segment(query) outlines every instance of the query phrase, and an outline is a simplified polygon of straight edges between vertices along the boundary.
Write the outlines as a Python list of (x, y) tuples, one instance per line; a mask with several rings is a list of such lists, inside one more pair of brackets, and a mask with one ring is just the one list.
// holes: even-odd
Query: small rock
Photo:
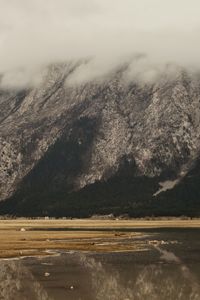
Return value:
[(50, 273), (46, 272), (45, 272), (44, 276), (47, 277), (51, 276), (50, 275)]

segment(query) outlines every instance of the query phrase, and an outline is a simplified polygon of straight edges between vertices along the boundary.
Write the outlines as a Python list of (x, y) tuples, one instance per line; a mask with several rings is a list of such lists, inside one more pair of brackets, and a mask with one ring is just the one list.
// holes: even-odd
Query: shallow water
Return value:
[(141, 242), (146, 242), (148, 247), (147, 251), (118, 253), (85, 253), (75, 252), (61, 253), (57, 256), (42, 258), (28, 258), (17, 260), (2, 260), (0, 263), (0, 299), (13, 300), (114, 300), (200, 300), (200, 229), (163, 229), (155, 230), (143, 230), (145, 237)]

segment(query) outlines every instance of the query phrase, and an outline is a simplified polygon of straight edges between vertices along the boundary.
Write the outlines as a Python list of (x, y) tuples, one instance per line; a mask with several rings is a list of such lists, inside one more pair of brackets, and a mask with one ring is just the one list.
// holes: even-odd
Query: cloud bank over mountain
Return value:
[(165, 70), (167, 64), (175, 64), (197, 70), (200, 68), (200, 21), (199, 17), (200, 5), (198, 0), (172, 0), (166, 1), (152, 0), (21, 0), (0, 0), (0, 72), (2, 76), (1, 85), (5, 87), (34, 85), (40, 82), (41, 67), (51, 63), (84, 59), (90, 61), (80, 66), (70, 79), (71, 83), (81, 82), (102, 76), (120, 64), (140, 54), (146, 55), (139, 60), (136, 67), (134, 58), (125, 78), (136, 77), (148, 82), (156, 79), (160, 70)]

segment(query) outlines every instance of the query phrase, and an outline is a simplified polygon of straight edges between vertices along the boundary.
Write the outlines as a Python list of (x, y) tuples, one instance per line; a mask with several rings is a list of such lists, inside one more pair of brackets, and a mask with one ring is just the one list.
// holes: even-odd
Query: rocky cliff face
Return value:
[[(51, 214), (54, 210), (59, 215), (61, 211), (63, 215), (74, 214), (78, 215), (81, 207), (85, 215), (101, 212), (142, 212), (142, 205), (152, 202), (152, 210), (158, 198), (168, 194), (166, 190), (171, 189), (175, 190), (188, 175), (197, 165), (200, 148), (200, 77), (179, 69), (171, 79), (163, 74), (158, 82), (151, 84), (135, 82), (128, 83), (124, 81), (125, 68), (118, 70), (102, 81), (95, 81), (75, 86), (67, 85), (67, 79), (77, 66), (71, 64), (51, 65), (46, 71), (43, 82), (36, 88), (31, 88), (21, 91), (0, 91), (0, 155), (1, 159), (0, 168), (0, 186), (1, 212), (19, 213), (23, 215)], [(165, 213), (169, 214), (171, 203)], [(199, 195), (195, 199), (197, 204)]]

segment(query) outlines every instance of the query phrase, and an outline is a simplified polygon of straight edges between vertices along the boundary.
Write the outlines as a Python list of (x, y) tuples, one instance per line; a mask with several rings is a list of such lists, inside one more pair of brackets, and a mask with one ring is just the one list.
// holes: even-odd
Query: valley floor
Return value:
[[(151, 235), (151, 230), (167, 229), (178, 228), (176, 229), (187, 228), (200, 228), (200, 219), (186, 220), (177, 219), (161, 220), (106, 220), (76, 219), (71, 220), (39, 219), (34, 220), (26, 219), (16, 219), (12, 220), (0, 220), (0, 258), (7, 258), (31, 256), (41, 256), (54, 255), (59, 252), (66, 251), (118, 252), (133, 251), (145, 251), (149, 249), (155, 241), (150, 241)], [(148, 234), (148, 239), (146, 238)]]

